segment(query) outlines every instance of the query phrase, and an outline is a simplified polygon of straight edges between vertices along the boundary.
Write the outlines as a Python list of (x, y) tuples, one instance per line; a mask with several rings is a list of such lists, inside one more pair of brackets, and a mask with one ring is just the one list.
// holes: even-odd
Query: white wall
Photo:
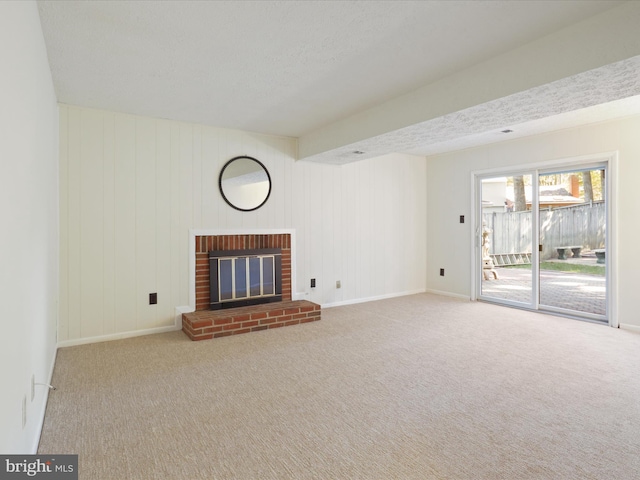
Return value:
[[(58, 134), (58, 112), (37, 9), (35, 2), (0, 2), (0, 54), (2, 72), (0, 76), (0, 176), (2, 183), (0, 190), (0, 217), (3, 226), (0, 238), (0, 297), (3, 310), (0, 327), (0, 453), (35, 453), (46, 401), (45, 387), (37, 386), (35, 398), (31, 401), (31, 375), (40, 383), (49, 382), (55, 354), (58, 286), (58, 172), (57, 168)], [(22, 426), (22, 402), (26, 395), (27, 426)]]
[[(295, 162), (296, 140), (77, 107), (60, 105), (61, 294), (59, 340), (68, 344), (81, 339), (96, 340), (125, 333), (173, 326), (175, 307), (188, 305), (188, 229), (296, 229), (297, 282), (293, 293), (308, 292), (310, 300), (326, 305), (425, 290), (425, 206), (426, 159), (404, 155), (392, 155), (339, 167), (305, 162)], [(236, 155), (251, 155), (266, 164), (274, 184), (267, 204), (253, 212), (240, 212), (226, 205), (218, 190), (218, 175), (225, 162)], [(148, 293), (158, 292), (158, 305), (148, 306)], [(317, 278), (317, 288), (308, 287), (310, 278)], [(342, 289), (335, 289), (335, 280), (341, 280)]]
[[(640, 197), (637, 193), (640, 174), (640, 116), (525, 138), (428, 158), (427, 177), (429, 231), (427, 245), (427, 289), (469, 297), (471, 293), (471, 266), (470, 223), (458, 224), (458, 217), (462, 214), (469, 216), (471, 207), (471, 175), (473, 171), (502, 167), (517, 166), (608, 152), (618, 151), (618, 184), (615, 188), (618, 196), (617, 207), (619, 217), (613, 221), (617, 223), (619, 268), (616, 273), (618, 277), (618, 321), (622, 326), (640, 327), (640, 317), (637, 306), (637, 275), (640, 270), (640, 257), (637, 253), (640, 225), (637, 220), (640, 212)], [(446, 268), (446, 277), (439, 277), (438, 268)]]

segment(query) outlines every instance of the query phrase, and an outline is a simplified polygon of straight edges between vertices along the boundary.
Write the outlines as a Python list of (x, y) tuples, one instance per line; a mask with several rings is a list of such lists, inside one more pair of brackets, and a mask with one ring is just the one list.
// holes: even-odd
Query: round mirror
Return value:
[(259, 161), (254, 158), (246, 156), (239, 156), (228, 161), (223, 167), (219, 177), (219, 186), (221, 194), (227, 203), (232, 207), (238, 210), (245, 211), (250, 211), (255, 210), (264, 205), (269, 197), (271, 189), (271, 181), (270, 176), (265, 166)]

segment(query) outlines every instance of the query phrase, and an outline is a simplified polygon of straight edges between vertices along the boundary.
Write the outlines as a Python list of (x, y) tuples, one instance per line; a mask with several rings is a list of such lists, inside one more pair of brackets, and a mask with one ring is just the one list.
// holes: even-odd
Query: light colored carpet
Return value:
[(60, 349), (52, 382), (59, 390), (50, 393), (39, 453), (78, 453), (81, 479), (629, 479), (640, 478), (640, 335), (599, 325), (485, 304), (425, 294), (323, 310), (321, 322), (193, 343), (180, 332)]

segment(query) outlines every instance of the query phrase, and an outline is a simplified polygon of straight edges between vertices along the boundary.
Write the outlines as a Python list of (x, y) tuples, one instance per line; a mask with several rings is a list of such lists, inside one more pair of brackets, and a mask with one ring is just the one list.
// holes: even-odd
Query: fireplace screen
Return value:
[(211, 309), (229, 308), (233, 307), (263, 303), (281, 301), (281, 249), (261, 249), (259, 250), (245, 250), (213, 251), (209, 252), (210, 272), (210, 297)]

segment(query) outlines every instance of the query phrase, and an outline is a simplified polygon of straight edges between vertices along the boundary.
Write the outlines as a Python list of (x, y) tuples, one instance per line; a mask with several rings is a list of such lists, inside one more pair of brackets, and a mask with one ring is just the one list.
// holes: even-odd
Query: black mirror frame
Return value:
[[(218, 182), (219, 186), (219, 190), (223, 198), (228, 205), (237, 210), (245, 212), (248, 212), (256, 210), (263, 206), (269, 199), (272, 188), (272, 183), (270, 175), (268, 170), (264, 164), (258, 160), (256, 158), (244, 155), (242, 155), (233, 158), (226, 162), (222, 168), (220, 172)], [(257, 163), (264, 171), (266, 173), (269, 184), (269, 188), (266, 196), (264, 200), (257, 206), (253, 208), (247, 209), (241, 208), (236, 206), (228, 199), (224, 193), (222, 185), (222, 180), (225, 169), (233, 162), (240, 159), (249, 159)]]

